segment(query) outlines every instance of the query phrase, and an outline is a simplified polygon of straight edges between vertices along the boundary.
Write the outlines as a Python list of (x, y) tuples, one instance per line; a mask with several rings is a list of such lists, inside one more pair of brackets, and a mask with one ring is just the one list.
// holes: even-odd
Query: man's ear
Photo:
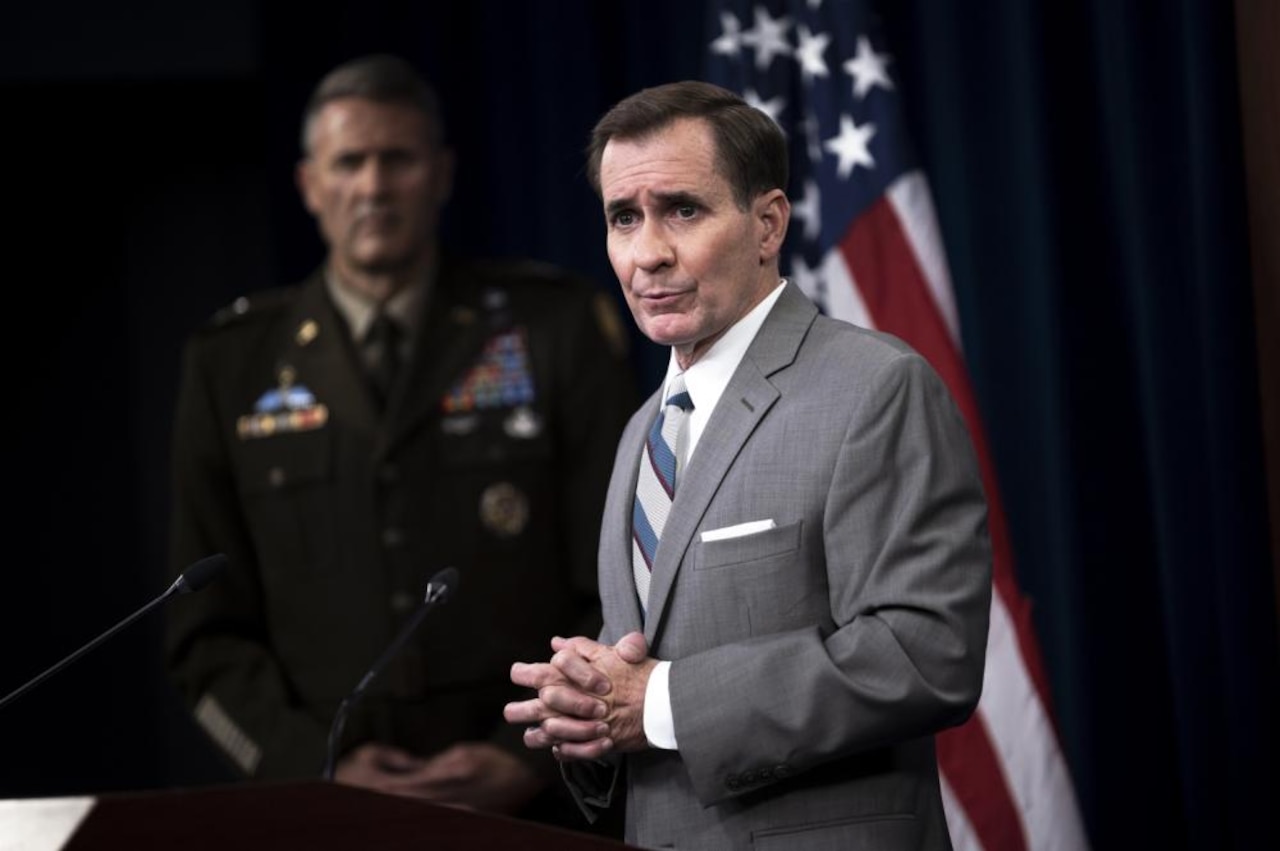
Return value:
[(775, 260), (780, 253), (786, 236), (791, 210), (789, 201), (783, 191), (776, 188), (757, 196), (753, 205), (753, 212), (759, 227), (759, 244), (761, 265)]

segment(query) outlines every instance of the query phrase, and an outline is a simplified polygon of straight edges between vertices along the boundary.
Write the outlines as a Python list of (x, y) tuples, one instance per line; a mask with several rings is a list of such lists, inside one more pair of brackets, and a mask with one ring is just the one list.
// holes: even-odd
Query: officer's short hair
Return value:
[(317, 116), (326, 104), (335, 100), (354, 97), (387, 103), (402, 103), (417, 108), (427, 119), (429, 141), (434, 148), (444, 145), (444, 125), (437, 93), (408, 61), (390, 54), (374, 54), (353, 59), (341, 64), (323, 77), (312, 92), (304, 111), (300, 140), (303, 155), (309, 155)]

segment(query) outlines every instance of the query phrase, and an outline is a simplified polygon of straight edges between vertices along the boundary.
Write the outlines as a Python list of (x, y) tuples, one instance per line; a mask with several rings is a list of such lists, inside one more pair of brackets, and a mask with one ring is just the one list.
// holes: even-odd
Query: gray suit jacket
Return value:
[[(970, 436), (943, 382), (920, 356), (897, 339), (820, 316), (813, 303), (789, 283), (718, 402), (684, 474), (654, 562), (648, 619), (643, 624), (631, 573), (631, 513), (641, 444), (659, 407), (656, 394), (631, 420), (619, 445), (603, 521), (599, 576), (607, 644), (642, 628), (655, 658), (672, 660), (670, 688), (678, 752), (652, 749), (621, 759), (627, 779), (626, 840), (639, 846), (699, 849), (906, 849), (950, 847), (941, 803), (933, 735), (969, 717), (981, 692), (990, 596), (990, 558), (984, 494)], [(605, 804), (610, 784), (584, 766), (568, 775), (580, 802)], [(770, 518), (775, 529), (704, 543), (701, 532)]]

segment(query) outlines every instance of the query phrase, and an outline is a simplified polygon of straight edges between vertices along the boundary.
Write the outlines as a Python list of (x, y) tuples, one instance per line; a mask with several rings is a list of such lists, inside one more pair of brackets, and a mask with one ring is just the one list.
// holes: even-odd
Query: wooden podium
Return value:
[(113, 793), (96, 796), (91, 809), (63, 847), (67, 851), (174, 849), (185, 851), (251, 851), (258, 849), (358, 849), (365, 851), (384, 849), (528, 849), (532, 851), (616, 851), (632, 847), (611, 839), (510, 818), (481, 814), (319, 781), (293, 783), (252, 783), (135, 793)]

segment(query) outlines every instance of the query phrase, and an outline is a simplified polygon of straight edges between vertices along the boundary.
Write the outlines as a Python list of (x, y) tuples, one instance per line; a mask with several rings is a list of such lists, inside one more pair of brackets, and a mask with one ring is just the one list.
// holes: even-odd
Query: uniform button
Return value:
[(388, 527), (382, 531), (382, 543), (386, 548), (393, 549), (402, 546), (405, 540), (405, 535), (403, 531), (396, 527)]
[(283, 467), (272, 467), (268, 472), (267, 477), (269, 485), (274, 488), (280, 488), (286, 483), (286, 475)]
[(400, 471), (398, 466), (392, 463), (387, 463), (380, 466), (378, 472), (378, 478), (381, 483), (385, 485), (393, 485), (399, 482), (400, 478)]
[(401, 613), (408, 611), (415, 605), (415, 597), (404, 590), (394, 592), (391, 598), (391, 606), (394, 611)]

